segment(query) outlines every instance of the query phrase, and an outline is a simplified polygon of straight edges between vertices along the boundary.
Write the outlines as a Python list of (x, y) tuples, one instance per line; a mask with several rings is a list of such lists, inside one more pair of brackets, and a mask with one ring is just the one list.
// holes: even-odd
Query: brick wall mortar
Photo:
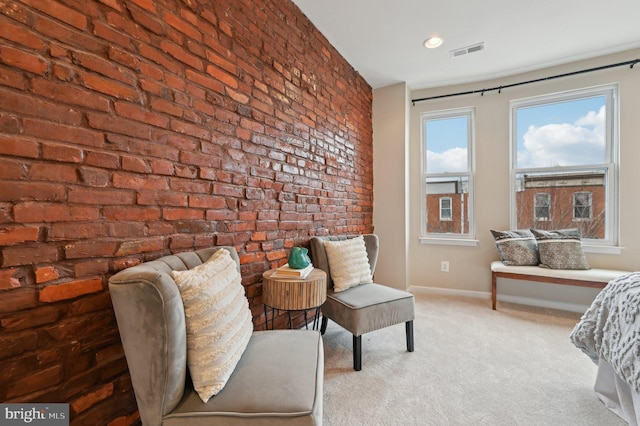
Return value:
[(290, 1), (265, 0), (257, 8), (252, 0), (204, 2), (117, 0), (18, 0), (0, 5), (0, 283), (0, 393), (0, 401), (27, 402), (70, 402), (73, 424), (129, 424), (140, 422), (107, 290), (108, 277), (119, 270), (167, 254), (215, 245), (235, 245), (241, 257), (243, 280), (257, 329), (264, 328), (260, 274), (285, 262), (291, 246), (306, 245), (310, 236), (371, 232), (373, 202), (371, 88)]

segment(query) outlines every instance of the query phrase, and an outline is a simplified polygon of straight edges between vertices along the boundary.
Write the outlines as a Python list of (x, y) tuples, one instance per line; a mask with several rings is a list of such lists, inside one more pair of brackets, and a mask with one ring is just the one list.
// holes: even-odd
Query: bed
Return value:
[(639, 426), (640, 422), (640, 272), (633, 272), (611, 280), (599, 294), (574, 328), (570, 336), (571, 341), (597, 364), (598, 370), (594, 390), (599, 399), (612, 411), (621, 417), (631, 425)]

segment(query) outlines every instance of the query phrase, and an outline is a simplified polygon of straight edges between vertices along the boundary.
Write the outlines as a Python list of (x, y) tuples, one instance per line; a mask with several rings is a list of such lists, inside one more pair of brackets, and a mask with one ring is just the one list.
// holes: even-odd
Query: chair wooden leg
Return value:
[(324, 317), (323, 315), (320, 329), (321, 335), (324, 335), (327, 327), (328, 321), (328, 319), (325, 315)]
[(414, 351), (414, 345), (413, 324), (413, 320), (405, 322), (406, 336), (407, 349), (410, 353)]
[(362, 367), (362, 344), (361, 335), (357, 336), (353, 335), (353, 355), (354, 371), (360, 371)]

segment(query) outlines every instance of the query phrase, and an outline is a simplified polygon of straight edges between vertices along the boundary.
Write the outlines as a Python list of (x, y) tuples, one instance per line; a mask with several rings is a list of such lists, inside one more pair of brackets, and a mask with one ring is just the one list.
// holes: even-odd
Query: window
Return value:
[(448, 221), (452, 220), (452, 201), (451, 197), (444, 197), (440, 198), (440, 220), (448, 220)]
[(592, 218), (591, 212), (592, 210), (592, 194), (589, 192), (577, 192), (573, 194), (573, 200), (574, 219), (580, 220), (581, 219), (588, 220)]
[(550, 201), (551, 195), (548, 193), (538, 193), (533, 195), (535, 196), (534, 203), (535, 220), (540, 221), (545, 221), (550, 219)]
[(423, 161), (422, 173), (423, 193), (423, 217), (422, 236), (434, 239), (458, 240), (462, 241), (474, 237), (473, 204), (473, 122), (474, 110), (470, 108), (435, 112), (423, 114), (421, 118)]
[(547, 229), (580, 228), (584, 243), (602, 246), (614, 246), (618, 244), (617, 225), (617, 178), (618, 156), (617, 125), (617, 86), (612, 85), (514, 101), (511, 103), (512, 187), (512, 227), (517, 228), (540, 228)]

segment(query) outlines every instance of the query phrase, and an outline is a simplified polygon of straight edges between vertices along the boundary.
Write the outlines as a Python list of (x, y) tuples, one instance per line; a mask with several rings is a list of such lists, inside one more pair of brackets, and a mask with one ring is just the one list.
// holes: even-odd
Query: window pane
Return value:
[(550, 194), (546, 193), (534, 193), (534, 198), (535, 220), (548, 220), (550, 216)]
[(447, 197), (443, 197), (445, 198), (440, 198), (440, 219), (443, 220), (452, 220), (452, 205), (451, 198)]
[(591, 219), (591, 206), (592, 198), (590, 193), (579, 192), (574, 194), (574, 219)]
[(596, 96), (581, 99), (517, 108), (517, 156), (516, 163), (518, 168), (531, 168), (602, 164), (607, 161), (606, 140), (605, 132), (606, 128), (606, 96)]
[(421, 115), (422, 137), (422, 168), (423, 200), (422, 236), (459, 240), (474, 235), (473, 204), (473, 130), (474, 108), (461, 108), (453, 110), (437, 111), (426, 113)]
[[(517, 224), (518, 229), (534, 228), (551, 230), (555, 229), (580, 228), (583, 238), (600, 239), (605, 238), (606, 186), (606, 171), (597, 169), (580, 171), (547, 173), (520, 173), (516, 174), (517, 186), (516, 194)], [(538, 216), (537, 201), (545, 197), (549, 197), (548, 216), (544, 221), (536, 220)]]
[(468, 162), (468, 137), (467, 116), (457, 116), (455, 117), (436, 119), (430, 119), (426, 121), (426, 140), (427, 150), (426, 154), (427, 164), (426, 173), (459, 172), (468, 171), (469, 167)]
[(427, 189), (426, 202), (427, 220), (427, 232), (431, 233), (452, 234), (464, 234), (469, 232), (469, 180), (468, 176), (461, 176), (457, 177), (437, 178), (428, 178), (426, 187)]

